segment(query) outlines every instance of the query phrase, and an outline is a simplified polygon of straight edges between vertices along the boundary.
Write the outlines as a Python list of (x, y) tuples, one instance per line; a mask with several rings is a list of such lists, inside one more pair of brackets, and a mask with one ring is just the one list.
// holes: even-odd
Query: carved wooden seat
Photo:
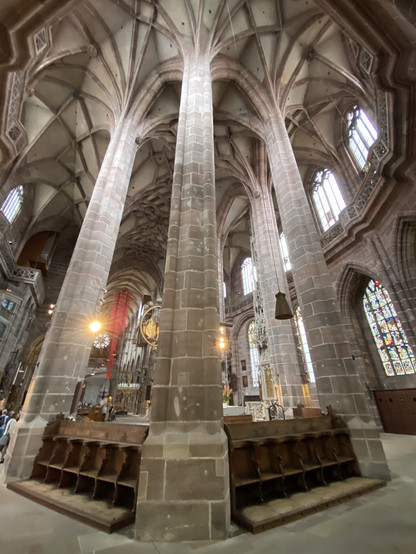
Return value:
[(247, 519), (244, 515), (245, 509), (256, 504), (261, 504), (266, 500), (279, 499), (298, 492), (307, 491), (353, 475), (359, 475), (358, 465), (350, 442), (348, 429), (338, 417), (336, 424), (333, 415), (280, 421), (237, 423), (224, 426), (228, 439), (230, 471), (230, 484), (232, 504), (232, 518), (244, 526)]
[(148, 427), (97, 422), (89, 423), (60, 420), (48, 426), (45, 430), (42, 446), (35, 460), (31, 478), (49, 484), (54, 484), (73, 493), (85, 494), (94, 499), (105, 499), (110, 505), (125, 506), (134, 512), (136, 504), (142, 445), (147, 435)]

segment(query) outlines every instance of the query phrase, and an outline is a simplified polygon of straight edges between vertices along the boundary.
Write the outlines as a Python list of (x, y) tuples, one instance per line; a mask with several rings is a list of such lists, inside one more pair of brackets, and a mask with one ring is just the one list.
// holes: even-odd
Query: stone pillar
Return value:
[(41, 436), (48, 420), (61, 412), (68, 415), (78, 381), (83, 378), (86, 370), (93, 337), (88, 326), (95, 314), (97, 306), (106, 285), (122, 215), (136, 150), (133, 126), (126, 122), (120, 121), (111, 138), (72, 257), (41, 352), (37, 369), (29, 389), (23, 411), (23, 417), (19, 423), (13, 446), (7, 477), (28, 477), (33, 466), (33, 461), (41, 443)]
[(226, 538), (230, 519), (227, 444), (222, 425), (221, 371), (218, 352), (215, 342), (218, 335), (218, 276), (216, 234), (212, 90), (209, 57), (195, 51), (191, 58), (185, 59), (179, 118), (165, 276), (155, 383), (153, 387), (150, 431), (143, 447), (136, 518), (136, 535), (139, 540), (163, 541), (213, 540)]
[[(225, 303), (223, 286), (224, 280), (223, 253), (224, 249), (223, 241), (219, 238), (217, 238), (218, 265), (218, 281), (219, 303), (219, 308), (220, 320), (224, 323), (226, 318), (225, 309)], [(226, 292), (229, 294), (229, 291)]]
[(260, 290), (263, 303), (263, 310), (266, 321), (268, 345), (267, 349), (274, 381), (278, 385), (282, 395), (279, 399), (286, 409), (295, 407), (300, 402), (304, 403), (301, 375), (293, 320), (275, 320), (276, 293), (280, 291), (285, 293), (290, 306), (290, 297), (279, 246), (279, 237), (271, 195), (268, 191), (259, 190), (259, 196), (252, 201), (252, 212), (254, 233), (256, 241), (257, 262), (259, 275)]
[(321, 408), (331, 405), (336, 412), (343, 417), (350, 429), (353, 443), (363, 475), (389, 479), (389, 473), (378, 431), (372, 417), (359, 375), (352, 358), (351, 347), (333, 286), (322, 251), (311, 212), (289, 139), (285, 127), (283, 118), (276, 108), (275, 114), (271, 114), (266, 124), (266, 139), (271, 170), (284, 232), (287, 240), (294, 281), (305, 327), (316, 378), (317, 389)]

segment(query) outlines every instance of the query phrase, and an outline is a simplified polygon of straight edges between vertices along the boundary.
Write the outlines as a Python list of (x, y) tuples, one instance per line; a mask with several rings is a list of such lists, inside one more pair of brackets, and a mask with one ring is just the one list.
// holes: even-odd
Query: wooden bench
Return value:
[(230, 472), (231, 509), (233, 519), (238, 523), (244, 525), (244, 518), (240, 515), (246, 507), (262, 503), (271, 499), (282, 498), (294, 493), (309, 490), (318, 486), (324, 486), (334, 481), (360, 475), (358, 464), (350, 442), (349, 431), (341, 419), (329, 415), (319, 417), (261, 422), (225, 424), (224, 428), (228, 437)]
[(310, 418), (313, 417), (321, 417), (323, 414), (321, 409), (319, 408), (314, 408), (308, 407), (298, 406), (295, 408), (293, 408), (293, 413), (294, 417)]
[(252, 421), (252, 415), (250, 414), (240, 414), (242, 415), (238, 415), (224, 416), (224, 424), (245, 423), (253, 422)]
[(58, 488), (72, 489), (73, 493), (84, 493), (93, 498), (105, 499), (115, 506), (124, 506), (135, 512), (142, 445), (148, 433), (148, 426), (138, 425), (125, 425), (113, 423), (90, 423), (59, 420), (47, 426), (44, 433), (42, 446), (35, 460), (31, 478), (46, 483), (55, 483)]

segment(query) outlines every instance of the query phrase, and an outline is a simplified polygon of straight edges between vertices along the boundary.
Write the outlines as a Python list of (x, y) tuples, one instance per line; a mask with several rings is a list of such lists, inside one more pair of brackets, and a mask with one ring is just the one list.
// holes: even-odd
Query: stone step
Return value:
[(234, 521), (254, 534), (285, 524), (333, 506), (347, 501), (385, 486), (385, 482), (381, 480), (358, 477), (352, 477), (341, 481), (334, 482), (327, 486), (317, 487), (305, 492), (296, 493), (288, 497), (270, 500), (261, 504), (245, 507), (237, 511), (233, 516)]
[(132, 510), (122, 507), (113, 506), (109, 501), (97, 499), (92, 499), (90, 495), (79, 493), (75, 493), (70, 489), (58, 488), (54, 483), (44, 483), (31, 478), (30, 480), (10, 482), (7, 486), (9, 489), (25, 497), (42, 505), (81, 522), (108, 533), (114, 532), (134, 522), (135, 516)]

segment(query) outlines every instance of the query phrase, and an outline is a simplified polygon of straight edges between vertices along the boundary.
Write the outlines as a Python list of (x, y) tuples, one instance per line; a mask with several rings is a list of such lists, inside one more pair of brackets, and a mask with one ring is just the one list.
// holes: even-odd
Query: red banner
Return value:
[(111, 339), (105, 379), (111, 379), (111, 376), (120, 335), (125, 330), (127, 323), (129, 306), (131, 297), (130, 293), (126, 291), (117, 291), (112, 310), (110, 321), (109, 329), (108, 329)]

